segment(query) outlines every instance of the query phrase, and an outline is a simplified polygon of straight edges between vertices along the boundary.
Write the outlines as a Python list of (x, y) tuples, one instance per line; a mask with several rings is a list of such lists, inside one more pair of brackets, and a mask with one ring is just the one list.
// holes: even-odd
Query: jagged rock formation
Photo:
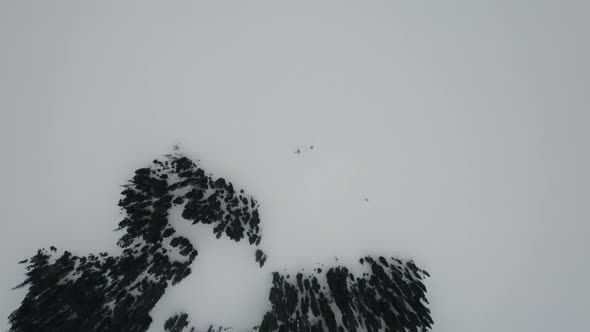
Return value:
[(273, 308), (264, 316), (259, 328), (260, 332), (284, 331), (425, 331), (433, 324), (429, 310), (425, 305), (427, 301), (425, 295), (426, 289), (421, 280), (429, 273), (420, 269), (411, 261), (404, 262), (394, 258), (388, 259), (366, 257), (360, 260), (360, 264), (367, 264), (370, 270), (361, 276), (354, 276), (346, 267), (338, 266), (324, 272), (319, 268), (315, 274), (305, 276), (301, 273), (296, 274), (295, 281), (276, 272), (273, 275), (273, 284), (269, 298)]
[[(169, 221), (168, 214), (172, 206), (184, 204), (182, 216), (193, 223), (211, 224), (217, 238), (225, 235), (238, 242), (247, 236), (250, 243), (257, 246), (261, 240), (257, 202), (252, 197), (236, 192), (231, 183), (221, 178), (215, 179), (208, 175), (185, 156), (176, 153), (163, 160), (154, 160), (150, 167), (138, 169), (123, 191), (119, 204), (125, 213), (125, 217), (119, 224), (119, 230), (125, 231), (117, 243), (125, 250), (120, 256), (111, 256), (106, 253), (78, 257), (67, 251), (58, 257), (57, 249), (41, 250), (28, 261), (26, 281), (16, 287), (30, 286), (21, 306), (10, 315), (11, 331), (146, 331), (152, 320), (149, 314), (168, 286), (177, 284), (191, 273), (191, 265), (198, 255), (195, 245), (188, 239), (182, 236), (175, 236), (176, 231)], [(255, 258), (261, 264), (258, 252)]]
[[(164, 332), (201, 332), (195, 328), (197, 327), (192, 326), (187, 314), (185, 313), (181, 313), (172, 316), (165, 321), (164, 328)], [(224, 327), (220, 327), (214, 328), (213, 325), (210, 325), (206, 332), (222, 332), (230, 330), (230, 328)]]
[[(188, 315), (185, 313), (181, 313), (183, 314), (175, 315), (167, 319), (164, 325), (164, 330), (167, 332), (182, 332), (182, 331), (189, 326)], [(194, 327), (189, 331), (192, 332), (195, 330)]]
[[(34, 257), (18, 263), (28, 264), (25, 281), (17, 287), (28, 285), (29, 289), (20, 307), (9, 316), (10, 332), (47, 331), (146, 331), (153, 321), (149, 314), (169, 286), (174, 286), (188, 276), (198, 255), (195, 243), (178, 233), (169, 219), (170, 208), (177, 206), (182, 207), (182, 218), (193, 223), (210, 224), (216, 237), (226, 236), (235, 241), (247, 238), (249, 243), (257, 247), (254, 254), (255, 261), (262, 268), (268, 257), (258, 246), (261, 240), (260, 220), (257, 202), (241, 190), (237, 192), (231, 183), (222, 178), (212, 178), (183, 154), (174, 154), (153, 162), (150, 167), (138, 169), (123, 191), (119, 205), (126, 213), (117, 230), (124, 231), (117, 244), (124, 249), (119, 257), (105, 253), (76, 256), (67, 251), (60, 252), (53, 246), (48, 250), (40, 249)], [(269, 295), (271, 308), (261, 319), (260, 324), (252, 329), (264, 332), (279, 331), (427, 331), (433, 323), (426, 305), (426, 289), (422, 281), (429, 274), (417, 267), (414, 262), (395, 259), (365, 257), (358, 262), (367, 269), (363, 276), (354, 276), (343, 265), (306, 275), (299, 273), (293, 278), (274, 272)], [(184, 312), (168, 318), (163, 327), (168, 332), (198, 332)], [(214, 329), (212, 324), (208, 331), (229, 330), (222, 327)]]

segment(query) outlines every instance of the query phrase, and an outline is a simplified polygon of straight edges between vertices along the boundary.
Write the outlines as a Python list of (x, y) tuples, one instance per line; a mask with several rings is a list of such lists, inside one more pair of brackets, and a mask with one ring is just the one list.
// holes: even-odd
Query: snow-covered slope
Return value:
[[(255, 326), (269, 307), (268, 295), (274, 271), (293, 276), (296, 271), (341, 265), (361, 276), (360, 256), (412, 258), (433, 276), (426, 281), (435, 332), (585, 331), (590, 310), (589, 218), (590, 116), (588, 109), (590, 70), (588, 39), (590, 2), (520, 0), (474, 1), (320, 1), (177, 2), (113, 1), (87, 2), (55, 1), (0, 1), (0, 209), (2, 216), (0, 238), (0, 331), (9, 329), (8, 315), (19, 307), (29, 288), (11, 289), (23, 280), (26, 265), (15, 263), (51, 245), (81, 257), (106, 251), (110, 257), (121, 257), (123, 249), (116, 244), (124, 231), (112, 232), (123, 218), (119, 213), (120, 187), (136, 168), (146, 167), (176, 142), (183, 142), (188, 156), (199, 158), (199, 167), (227, 178), (258, 201), (263, 237), (260, 246), (269, 256), (262, 269), (253, 262), (256, 247), (224, 237), (216, 239), (211, 225), (192, 225), (181, 218), (180, 204), (169, 211), (175, 228), (198, 249), (197, 260), (207, 271), (195, 271), (165, 292), (152, 311), (161, 326), (172, 313), (184, 311), (201, 330), (213, 321), (225, 326)], [(237, 270), (248, 287), (228, 282)]]
[[(162, 160), (154, 160), (151, 166), (138, 169), (130, 182), (125, 185), (119, 205), (126, 213), (118, 228), (125, 231), (117, 243), (124, 249), (120, 256), (112, 256), (106, 253), (78, 257), (67, 251), (58, 254), (56, 248), (42, 249), (29, 260), (27, 278), (20, 286), (29, 286), (28, 292), (20, 307), (10, 315), (11, 331), (146, 331), (150, 328), (172, 331), (189, 330), (189, 319), (185, 312), (173, 313), (163, 322), (153, 322), (152, 316), (161, 316), (160, 312), (151, 312), (168, 289), (179, 284), (195, 270), (202, 269), (198, 263), (198, 244), (184, 232), (179, 232), (178, 222), (208, 225), (216, 238), (227, 237), (236, 242), (247, 240), (250, 245), (259, 246), (262, 238), (258, 202), (223, 178), (214, 178), (185, 156), (176, 152)], [(368, 264), (371, 269), (357, 277), (344, 267), (314, 270), (319, 275), (305, 275), (300, 272), (284, 275), (274, 271), (269, 292), (269, 309), (253, 329), (261, 331), (317, 331), (358, 330), (377, 331), (385, 329), (392, 331), (426, 330), (431, 326), (430, 310), (426, 308), (425, 287), (421, 281), (426, 273), (413, 263), (394, 259), (364, 257), (359, 262)], [(268, 256), (258, 247), (252, 255), (252, 262), (263, 268)], [(249, 287), (240, 281), (240, 271), (234, 271), (233, 282)], [(181, 218), (169, 215), (173, 207), (181, 211)], [(225, 307), (216, 307), (217, 312), (227, 311)], [(193, 289), (191, 296), (197, 297), (201, 295)], [(210, 329), (220, 322), (211, 322)], [(250, 327), (240, 326), (235, 328), (242, 330)]]

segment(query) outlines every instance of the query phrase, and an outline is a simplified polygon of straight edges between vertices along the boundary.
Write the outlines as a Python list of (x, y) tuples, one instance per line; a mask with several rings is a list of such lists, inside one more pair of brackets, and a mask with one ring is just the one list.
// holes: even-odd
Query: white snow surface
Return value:
[(191, 276), (166, 292), (154, 311), (154, 319), (161, 324), (166, 315), (179, 310), (194, 314), (197, 324), (226, 323), (238, 328), (255, 325), (264, 309), (272, 270), (295, 271), (338, 262), (353, 266), (362, 255), (371, 254), (410, 258), (432, 275), (426, 282), (436, 332), (540, 331), (586, 331), (590, 307), (589, 225), (590, 113), (588, 107), (590, 76), (588, 37), (590, 5), (585, 1), (487, 1), (278, 2), (274, 1), (224, 2), (50, 2), (0, 1), (0, 207), (3, 229), (0, 233), (0, 286), (0, 329), (8, 328), (6, 317), (17, 308), (27, 289), (10, 290), (24, 279), (24, 267), (15, 263), (51, 245), (79, 256), (104, 251), (117, 255), (116, 241), (121, 234), (113, 231), (122, 217), (116, 205), (123, 185), (136, 169), (169, 152), (176, 143), (207, 172), (227, 179), (259, 201), (263, 236), (261, 246), (269, 256), (262, 270), (253, 262), (254, 247), (224, 239), (215, 240), (210, 229), (184, 228), (199, 252)]

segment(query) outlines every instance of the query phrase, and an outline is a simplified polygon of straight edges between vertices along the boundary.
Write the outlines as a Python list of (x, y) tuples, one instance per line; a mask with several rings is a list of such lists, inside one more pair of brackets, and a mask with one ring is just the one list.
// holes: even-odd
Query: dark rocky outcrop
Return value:
[(177, 284), (191, 273), (191, 266), (199, 253), (189, 239), (182, 236), (173, 236), (177, 232), (169, 221), (169, 211), (173, 206), (184, 204), (183, 216), (194, 223), (211, 224), (214, 232), (218, 238), (224, 235), (236, 241), (248, 237), (250, 243), (258, 245), (261, 239), (256, 200), (241, 193), (236, 193), (231, 183), (221, 178), (215, 180), (185, 156), (176, 153), (163, 160), (155, 160), (150, 167), (137, 169), (132, 179), (125, 185), (119, 205), (126, 213), (117, 230), (124, 231), (117, 244), (124, 249), (120, 256), (112, 256), (106, 253), (98, 255), (76, 256), (66, 250), (60, 256), (53, 245), (49, 251), (42, 249), (28, 261), (26, 280), (17, 287), (30, 286), (20, 307), (9, 316), (12, 331), (145, 331), (151, 323), (150, 312), (169, 286)]
[[(166, 321), (164, 325), (164, 330), (167, 332), (182, 332), (189, 324), (188, 319), (188, 315), (185, 313), (181, 313), (183, 314), (173, 316), (166, 320)], [(190, 332), (194, 332), (194, 328), (191, 328)]]
[[(119, 204), (125, 215), (118, 225), (122, 234), (117, 243), (123, 251), (117, 256), (104, 253), (77, 256), (67, 251), (62, 252), (51, 246), (49, 250), (41, 249), (30, 259), (19, 262), (27, 265), (26, 280), (16, 287), (29, 286), (28, 291), (20, 306), (9, 317), (11, 332), (76, 331), (146, 331), (152, 322), (150, 313), (168, 287), (174, 286), (190, 274), (198, 256), (197, 245), (177, 231), (169, 217), (170, 209), (176, 206), (182, 209), (182, 217), (191, 224), (201, 223), (209, 225), (217, 238), (225, 236), (237, 242), (247, 238), (250, 244), (258, 247), (261, 240), (260, 218), (257, 202), (242, 191), (237, 192), (228, 180), (209, 176), (190, 159), (178, 153), (153, 162), (150, 166), (136, 170), (131, 180), (125, 185)], [(274, 272), (269, 294), (270, 309), (261, 319), (260, 324), (252, 329), (263, 332), (278, 331), (391, 331), (427, 331), (433, 324), (427, 304), (423, 279), (430, 275), (410, 261), (381, 257), (363, 257), (358, 262), (366, 271), (360, 276), (355, 276), (344, 266), (313, 270), (310, 274), (297, 273), (294, 277)], [(168, 332), (197, 332), (186, 313), (179, 313), (169, 318), (162, 327)], [(259, 248), (255, 249), (254, 261), (262, 267), (268, 256)], [(207, 331), (224, 331), (229, 329), (211, 325)]]
[(422, 281), (428, 273), (420, 269), (411, 261), (404, 262), (394, 258), (387, 259), (383, 257), (365, 257), (359, 262), (366, 265), (369, 270), (361, 276), (353, 276), (346, 267), (339, 266), (328, 269), (325, 273), (318, 272), (310, 275), (297, 274), (294, 281), (275, 272), (273, 276), (273, 283), (269, 298), (272, 308), (264, 316), (259, 331), (263, 332), (280, 331), (424, 331), (430, 328), (433, 324), (427, 304), (425, 288)]
[(262, 250), (258, 249), (257, 249), (255, 253), (255, 258), (256, 262), (258, 262), (260, 267), (261, 267), (265, 264), (267, 257), (267, 256)]

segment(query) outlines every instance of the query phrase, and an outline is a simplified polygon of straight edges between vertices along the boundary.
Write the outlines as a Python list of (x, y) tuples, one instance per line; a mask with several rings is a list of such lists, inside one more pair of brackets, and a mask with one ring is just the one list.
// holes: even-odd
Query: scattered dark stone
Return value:
[(162, 238), (166, 238), (170, 236), (175, 233), (175, 229), (170, 227), (168, 228), (166, 228), (162, 234)]
[(298, 155), (304, 153), (312, 151), (314, 148), (313, 144), (308, 146), (297, 146), (297, 147), (294, 152), (294, 154)]
[(255, 253), (255, 261), (259, 263), (259, 266), (261, 267), (265, 264), (267, 257), (267, 256), (262, 250), (258, 249), (257, 249)]

